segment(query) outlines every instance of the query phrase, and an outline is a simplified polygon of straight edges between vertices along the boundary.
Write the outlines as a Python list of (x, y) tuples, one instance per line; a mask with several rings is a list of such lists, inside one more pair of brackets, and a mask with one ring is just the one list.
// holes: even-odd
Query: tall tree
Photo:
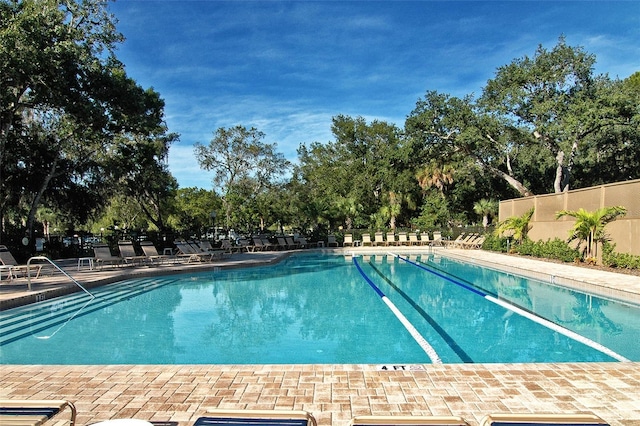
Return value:
[(482, 223), (485, 230), (487, 229), (489, 222), (489, 218), (497, 213), (498, 209), (498, 203), (492, 200), (481, 199), (473, 205), (474, 212), (475, 212), (483, 217)]
[[(567, 46), (564, 38), (560, 38), (558, 44), (549, 50), (540, 45), (532, 57), (525, 56), (497, 69), (495, 78), (488, 81), (482, 96), (482, 104), (490, 111), (501, 115), (515, 127), (521, 127), (534, 136), (515, 142), (528, 145), (528, 149), (535, 152), (544, 168), (555, 162), (554, 192), (568, 191), (572, 171), (578, 152), (589, 136), (603, 128), (621, 122), (618, 116), (599, 102), (597, 81), (603, 78), (594, 76), (593, 71), (595, 56), (586, 52), (580, 47)], [(544, 175), (545, 169), (539, 169)]]
[(254, 128), (249, 128), (240, 125), (230, 128), (219, 128), (207, 147), (197, 142), (193, 148), (200, 167), (206, 170), (214, 171), (213, 181), (222, 195), (226, 213), (226, 226), (231, 227), (231, 214), (234, 204), (231, 199), (232, 191), (241, 184), (246, 185), (248, 178), (254, 183), (254, 193), (260, 192), (269, 185), (275, 182), (277, 178), (284, 175), (288, 171), (290, 164), (281, 153), (277, 153), (277, 144), (267, 144), (261, 141), (266, 135)]
[(503, 180), (522, 196), (532, 195), (532, 191), (524, 183), (513, 166), (514, 160), (520, 154), (512, 141), (522, 136), (518, 128), (506, 125), (494, 116), (483, 112), (476, 104), (472, 97), (459, 98), (429, 90), (424, 97), (418, 100), (414, 109), (409, 115), (405, 123), (405, 132), (412, 140), (415, 152), (414, 157), (423, 159), (417, 176), (423, 188), (435, 185), (441, 192), (453, 183), (457, 173), (459, 179), (471, 175), (474, 168)]
[[(114, 18), (107, 12), (105, 0), (68, 1), (58, 0), (0, 0), (0, 145), (0, 221), (10, 205), (25, 205), (27, 232), (31, 234), (38, 206), (44, 201), (61, 208), (72, 206), (86, 216), (95, 205), (90, 202), (78, 203), (77, 197), (97, 202), (109, 198), (100, 194), (105, 187), (104, 159), (111, 155), (110, 144), (114, 137), (126, 133), (146, 134), (160, 125), (163, 104), (127, 77), (123, 66), (113, 54), (114, 46), (123, 38), (115, 31)], [(27, 188), (19, 182), (31, 182)], [(13, 204), (15, 196), (21, 201)]]

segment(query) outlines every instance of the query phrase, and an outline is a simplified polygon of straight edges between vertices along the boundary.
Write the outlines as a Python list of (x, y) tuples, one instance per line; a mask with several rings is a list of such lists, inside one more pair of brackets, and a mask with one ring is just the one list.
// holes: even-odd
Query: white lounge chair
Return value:
[(397, 242), (395, 238), (395, 233), (393, 232), (387, 232), (386, 237), (386, 245), (389, 246), (393, 246), (397, 245)]
[(352, 234), (345, 234), (344, 236), (343, 247), (345, 247), (349, 246), (353, 247), (354, 243)]

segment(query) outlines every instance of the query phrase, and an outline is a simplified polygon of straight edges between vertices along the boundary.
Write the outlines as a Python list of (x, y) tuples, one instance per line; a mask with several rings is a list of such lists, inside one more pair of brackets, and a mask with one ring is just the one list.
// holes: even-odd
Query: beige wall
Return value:
[(588, 211), (593, 211), (601, 207), (622, 206), (628, 210), (626, 215), (607, 225), (606, 230), (612, 241), (616, 246), (616, 252), (640, 255), (640, 180), (635, 180), (570, 191), (559, 194), (552, 194), (513, 199), (500, 202), (499, 213), (500, 221), (512, 216), (520, 216), (533, 207), (535, 208), (529, 233), (530, 238), (535, 241), (555, 238), (566, 239), (574, 220), (569, 217), (556, 220), (555, 215), (558, 210), (576, 210), (583, 208)]

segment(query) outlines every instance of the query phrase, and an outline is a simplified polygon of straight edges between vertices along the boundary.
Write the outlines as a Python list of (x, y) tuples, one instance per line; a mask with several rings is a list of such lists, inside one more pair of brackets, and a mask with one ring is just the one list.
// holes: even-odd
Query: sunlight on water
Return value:
[[(302, 254), (291, 257), (276, 265), (166, 277), (130, 280), (96, 289), (93, 302), (81, 293), (0, 313), (0, 361), (4, 364), (204, 364), (334, 363), (395, 364), (430, 363), (427, 354), (358, 271), (350, 257)], [(424, 269), (387, 255), (357, 257), (363, 273), (411, 323), (445, 363), (613, 361), (610, 356), (483, 298), (477, 293), (486, 293), (532, 312), (635, 361), (640, 361), (640, 308), (634, 307), (431, 255), (411, 256)]]

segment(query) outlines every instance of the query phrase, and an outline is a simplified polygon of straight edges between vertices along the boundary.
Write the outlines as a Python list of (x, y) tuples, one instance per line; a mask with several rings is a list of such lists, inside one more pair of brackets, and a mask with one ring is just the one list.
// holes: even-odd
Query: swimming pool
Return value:
[(578, 362), (593, 361), (640, 360), (640, 308), (460, 262), (433, 253), (399, 257), (388, 255), (350, 257), (307, 253), (292, 256), (275, 265), (154, 278), (134, 279), (94, 289), (94, 299), (83, 293), (0, 312), (0, 363), (7, 364), (308, 364), (313, 363), (397, 365), (401, 364), (454, 363)]

